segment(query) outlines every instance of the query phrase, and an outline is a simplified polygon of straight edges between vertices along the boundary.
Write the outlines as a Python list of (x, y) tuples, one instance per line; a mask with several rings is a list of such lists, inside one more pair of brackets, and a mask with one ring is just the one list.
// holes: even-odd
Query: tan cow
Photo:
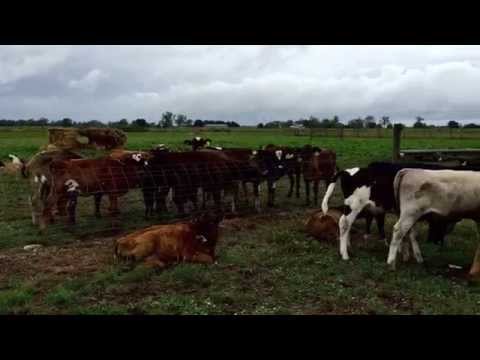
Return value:
[[(404, 237), (407, 233), (412, 231), (414, 226), (418, 221), (427, 216), (434, 216), (446, 222), (456, 222), (462, 219), (473, 219), (477, 225), (477, 230), (480, 230), (480, 171), (474, 171), (438, 170), (408, 169), (399, 170), (394, 181), (395, 198), (400, 211), (400, 218), (394, 226), (387, 262), (391, 267), (395, 268), (396, 255)], [(470, 272), (472, 276), (480, 276), (480, 245), (479, 243)], [(418, 261), (423, 261), (418, 245), (413, 247), (414, 253)]]
[(143, 260), (147, 266), (152, 267), (163, 268), (172, 263), (185, 262), (192, 262), (212, 264), (215, 260), (215, 248), (218, 240), (219, 232), (219, 223), (224, 217), (220, 215), (205, 215), (197, 219), (189, 222), (154, 226), (134, 232), (115, 241), (114, 258), (129, 259), (138, 261)]

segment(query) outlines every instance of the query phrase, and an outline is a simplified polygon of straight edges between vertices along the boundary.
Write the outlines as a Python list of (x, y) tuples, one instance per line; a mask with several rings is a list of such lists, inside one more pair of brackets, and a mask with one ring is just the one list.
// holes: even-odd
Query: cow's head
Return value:
[(218, 240), (219, 234), (219, 224), (224, 218), (224, 213), (217, 213), (206, 213), (192, 220), (191, 222), (195, 235), (196, 245), (199, 250), (208, 254), (214, 257), (215, 252), (215, 248)]
[(191, 140), (186, 140), (185, 139), (184, 144), (192, 146), (192, 150), (195, 151), (199, 149), (203, 148), (207, 146), (210, 146), (211, 142), (211, 139), (207, 138), (197, 137), (195, 137)]
[(253, 150), (250, 157), (250, 161), (253, 166), (258, 169), (261, 175), (266, 177), (273, 178), (279, 178), (286, 174), (286, 165), (283, 159), (283, 150), (277, 150), (273, 151), (269, 150)]
[(339, 236), (339, 227), (338, 223), (337, 218), (333, 216), (329, 213), (325, 214), (322, 212), (318, 212), (309, 218), (306, 223), (306, 228), (307, 232), (319, 240), (322, 240), (333, 243), (337, 241)]

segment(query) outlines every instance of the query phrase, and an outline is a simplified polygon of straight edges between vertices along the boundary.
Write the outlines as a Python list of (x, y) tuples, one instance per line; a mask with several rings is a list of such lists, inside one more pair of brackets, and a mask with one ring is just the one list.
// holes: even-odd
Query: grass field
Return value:
[[(32, 225), (29, 211), (27, 185), (21, 178), (3, 175), (0, 179), (0, 314), (279, 314), (480, 314), (480, 287), (469, 282), (465, 277), (474, 253), (477, 241), (473, 222), (464, 221), (457, 226), (443, 249), (424, 242), (426, 228), (422, 226), (419, 239), (427, 264), (401, 263), (396, 272), (389, 271), (385, 264), (387, 249), (377, 238), (364, 241), (361, 235), (364, 223), (359, 221), (357, 227), (359, 234), (353, 239), (352, 259), (348, 262), (341, 261), (336, 246), (318, 242), (305, 236), (302, 226), (308, 212), (314, 209), (303, 206), (304, 199), (286, 198), (286, 179), (278, 185), (278, 207), (258, 215), (251, 214), (252, 205), (243, 204), (241, 209), (245, 216), (225, 220), (218, 249), (218, 264), (210, 266), (183, 264), (157, 273), (139, 266), (132, 270), (113, 262), (111, 244), (117, 234), (153, 223), (173, 220), (170, 213), (155, 221), (143, 221), (143, 205), (137, 191), (129, 193), (121, 202), (123, 211), (113, 225), (108, 216), (96, 220), (93, 216), (93, 200), (80, 199), (79, 225), (72, 229), (60, 222), (52, 226), (46, 236), (40, 236)], [(313, 137), (313, 144), (336, 150), (340, 168), (367, 165), (370, 161), (391, 159), (391, 139)], [(253, 148), (270, 143), (289, 145), (303, 145), (311, 140), (307, 137), (299, 137), (272, 130), (219, 132), (203, 133), (220, 146), (244, 146)], [(21, 129), (0, 132), (0, 160), (12, 152), (28, 159), (47, 141), (47, 131)], [(128, 133), (128, 149), (140, 149), (161, 143), (180, 149), (183, 140), (194, 135), (191, 131)], [(480, 148), (480, 139), (410, 139), (402, 140), (402, 148)], [(30, 242), (47, 245), (37, 253), (25, 252), (22, 247)], [(337, 188), (331, 204), (339, 204), (342, 198)], [(394, 216), (389, 215), (386, 232), (391, 232)], [(462, 270), (449, 269), (448, 264), (463, 266)]]

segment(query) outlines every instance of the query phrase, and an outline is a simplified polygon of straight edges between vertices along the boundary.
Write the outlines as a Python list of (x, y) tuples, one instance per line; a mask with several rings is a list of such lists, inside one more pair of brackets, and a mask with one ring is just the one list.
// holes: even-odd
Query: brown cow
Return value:
[[(78, 196), (95, 196), (96, 206), (96, 213), (98, 216), (101, 196), (107, 194), (110, 201), (110, 205), (109, 209), (111, 214), (118, 213), (118, 209), (117, 198), (125, 194), (131, 189), (138, 188), (142, 186), (144, 160), (141, 153), (135, 153), (122, 157), (122, 160), (107, 157), (98, 159), (78, 159), (58, 161), (56, 160), (50, 164), (50, 169), (52, 176), (52, 180), (48, 182), (49, 188), (48, 196), (44, 206), (43, 216), (47, 216), (50, 212), (51, 207), (58, 202), (67, 204), (70, 223), (75, 223), (75, 215), (77, 200)], [(42, 224), (46, 224), (45, 220)]]
[(305, 223), (306, 232), (317, 239), (322, 241), (333, 242), (337, 243), (339, 236), (339, 231), (338, 224), (339, 220), (342, 215), (341, 211), (336, 209), (330, 208), (326, 215), (321, 211), (317, 211), (309, 217)]
[(218, 240), (219, 232), (219, 224), (223, 217), (222, 215), (205, 215), (197, 219), (189, 222), (154, 226), (138, 231), (118, 239), (115, 242), (114, 255), (115, 259), (144, 260), (147, 266), (152, 267), (163, 268), (172, 263), (185, 262), (192, 262), (212, 264), (215, 260), (215, 248)]
[(306, 204), (310, 206), (310, 184), (313, 180), (314, 203), (318, 205), (318, 193), (320, 180), (324, 180), (327, 185), (334, 176), (337, 170), (336, 161), (336, 154), (333, 150), (322, 149), (308, 145), (307, 145), (299, 151), (302, 162), (302, 172), (305, 184)]

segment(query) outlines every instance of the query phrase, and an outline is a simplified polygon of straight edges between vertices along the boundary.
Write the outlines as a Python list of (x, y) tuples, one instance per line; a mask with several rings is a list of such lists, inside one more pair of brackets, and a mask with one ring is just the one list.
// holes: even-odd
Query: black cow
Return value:
[(198, 137), (194, 137), (193, 139), (184, 141), (184, 144), (192, 146), (192, 150), (195, 151), (196, 151), (207, 146), (209, 146), (212, 141), (210, 139), (206, 138)]

